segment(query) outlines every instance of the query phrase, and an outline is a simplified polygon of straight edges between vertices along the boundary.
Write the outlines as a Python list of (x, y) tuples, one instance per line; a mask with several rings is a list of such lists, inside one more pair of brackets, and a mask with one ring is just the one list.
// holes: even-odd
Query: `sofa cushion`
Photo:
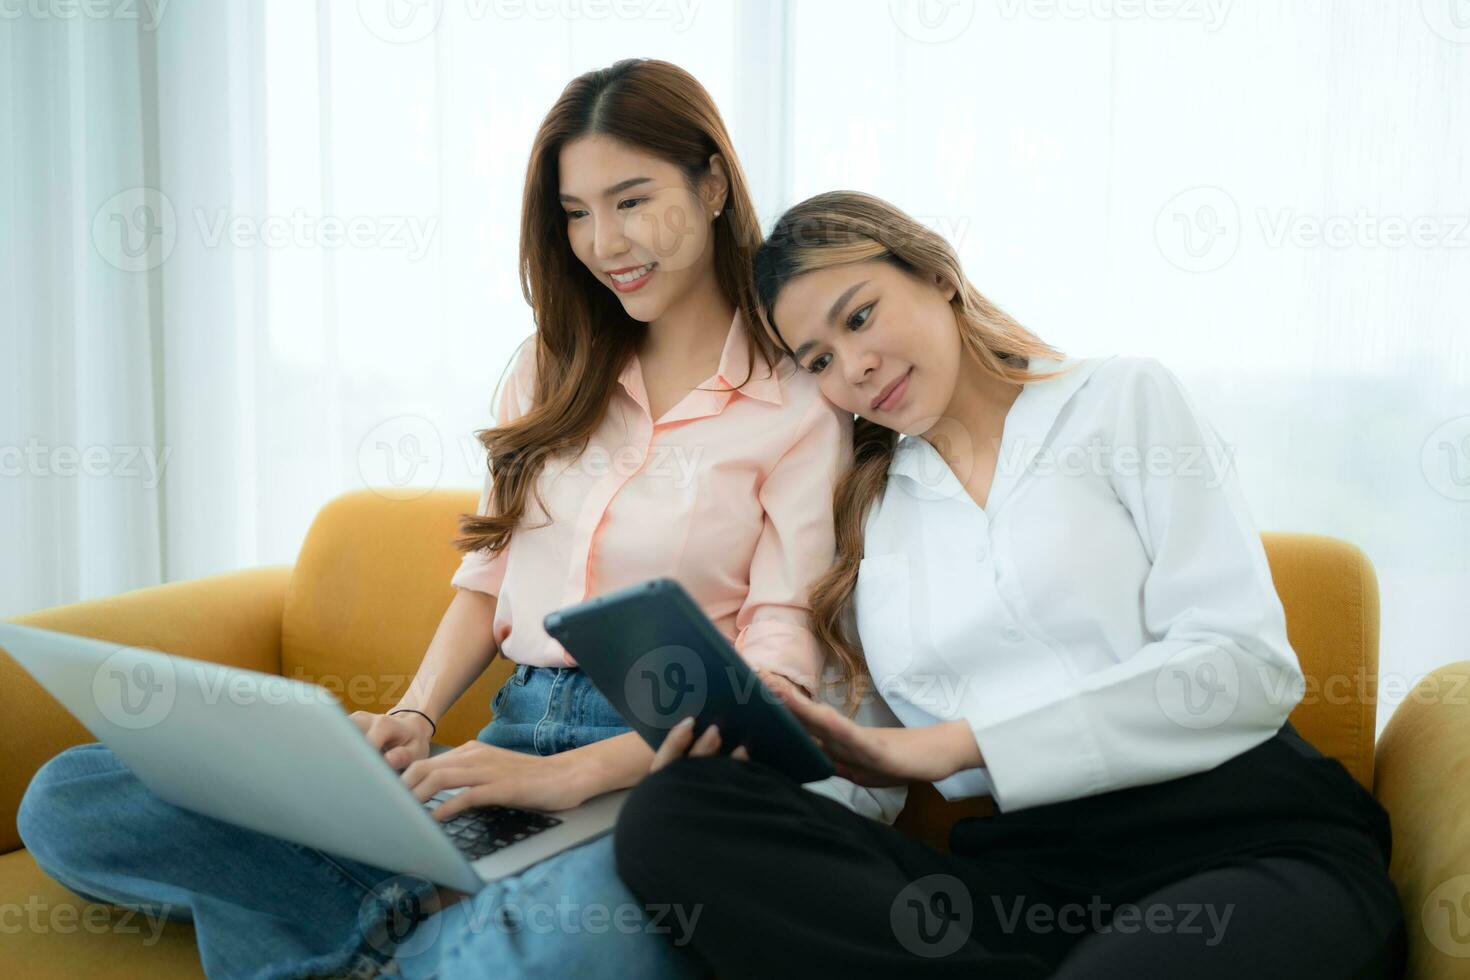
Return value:
[[(282, 628), (282, 674), (322, 685), (338, 696), (347, 710), (386, 711), (400, 700), (412, 679), (456, 590), (449, 583), (462, 555), (452, 547), (459, 513), (473, 513), (479, 504), (476, 491), (435, 490), (416, 497), (399, 499), (364, 489), (335, 498), (318, 512), (303, 543), (286, 597)], [(491, 718), (490, 701), (513, 667), (499, 656), (439, 722), (435, 741), (453, 745), (472, 740)]]
[(145, 917), (142, 913), (81, 898), (44, 874), (24, 848), (0, 856), (0, 896), (4, 896), (0, 917), (5, 975), (32, 980), (73, 980), (80, 977), (107, 977), (111, 980), (193, 978), (203, 977), (192, 923)]

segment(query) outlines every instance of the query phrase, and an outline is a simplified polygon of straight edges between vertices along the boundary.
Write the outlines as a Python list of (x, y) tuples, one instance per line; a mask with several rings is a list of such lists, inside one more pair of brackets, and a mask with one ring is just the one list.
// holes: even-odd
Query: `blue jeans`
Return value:
[[(644, 908), (615, 875), (610, 834), (544, 861), (515, 876), (486, 884), (474, 896), (440, 910), (435, 885), (415, 875), (399, 874), (179, 808), (157, 797), (102, 743), (89, 743), (68, 748), (40, 767), (21, 801), (17, 822), (21, 838), (45, 873), (85, 899), (132, 908), (152, 918), (192, 920), (206, 976), (280, 979), (385, 972), (415, 978), (504, 977), (699, 978), (704, 969), (684, 947), (698, 910)], [(551, 755), (629, 731), (620, 716), (578, 669), (520, 666), (493, 697), (493, 720), (476, 737), (483, 742), (530, 754)]]

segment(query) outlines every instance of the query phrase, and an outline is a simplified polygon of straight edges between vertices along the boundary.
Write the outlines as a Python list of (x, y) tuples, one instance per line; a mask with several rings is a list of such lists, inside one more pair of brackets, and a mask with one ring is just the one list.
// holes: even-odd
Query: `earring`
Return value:
[(713, 213), (715, 217), (719, 216), (721, 212), (718, 208)]

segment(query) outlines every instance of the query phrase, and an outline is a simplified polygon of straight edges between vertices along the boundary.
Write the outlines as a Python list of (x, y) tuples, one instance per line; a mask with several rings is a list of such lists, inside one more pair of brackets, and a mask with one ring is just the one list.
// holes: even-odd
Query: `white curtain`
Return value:
[(890, 199), (951, 238), (980, 290), (1067, 353), (1149, 353), (1180, 373), (1230, 446), (1261, 529), (1331, 534), (1359, 545), (1376, 566), (1383, 600), (1380, 728), (1403, 691), (1429, 668), (1466, 656), (1458, 612), (1470, 586), (1470, 15), (1462, 0), (1118, 3), (1095, 0), (618, 0), (332, 0), (223, 3), (122, 4), (107, 16), (63, 16), (64, 4), (24, 4), (0, 18), (0, 317), (0, 529), (9, 559), (0, 573), (0, 615), (259, 563), (292, 562), (312, 516), (331, 495), (368, 485), (403, 494), (434, 485), (476, 487), (484, 470), (472, 431), (489, 423), (490, 398), (512, 348), (532, 329), (514, 268), (521, 182), (534, 126), (572, 75), (632, 54), (668, 58), (700, 77), (725, 113), (767, 224), (785, 207), (817, 191), (853, 187)]

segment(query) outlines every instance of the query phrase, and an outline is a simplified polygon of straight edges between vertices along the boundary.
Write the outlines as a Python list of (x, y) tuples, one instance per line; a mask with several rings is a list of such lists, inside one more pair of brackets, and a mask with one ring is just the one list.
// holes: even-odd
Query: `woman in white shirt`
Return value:
[(799, 204), (781, 219), (756, 257), (757, 293), (773, 333), (834, 404), (856, 415), (854, 466), (835, 494), (838, 561), (812, 591), (814, 629), (835, 654), (848, 705), (879, 696), (905, 727), (871, 728), (769, 676), (768, 682), (835, 761), (838, 774), (868, 787), (930, 780), (947, 799), (991, 795), (998, 815), (959, 821), (945, 853), (794, 786), (770, 768), (718, 752), (719, 732), (676, 728), (625, 809), (614, 841), (620, 876), (643, 901), (696, 902), (703, 911), (688, 944), (719, 976), (1238, 976), (1392, 977), (1402, 968), (1404, 922), (1388, 872), (1389, 816), (1338, 761), (1320, 755), (1286, 720), (1304, 685), (1262, 545), (1222, 441), (1169, 369), (1148, 356), (1063, 357), (994, 306), (966, 280), (948, 243), (888, 204), (857, 192), (832, 192)]

